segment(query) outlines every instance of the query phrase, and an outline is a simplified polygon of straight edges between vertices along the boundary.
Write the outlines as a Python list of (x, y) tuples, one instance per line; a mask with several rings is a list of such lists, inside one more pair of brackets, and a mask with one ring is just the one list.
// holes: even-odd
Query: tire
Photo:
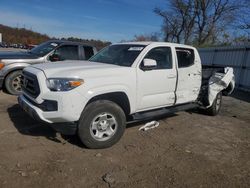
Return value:
[(207, 109), (206, 110), (207, 114), (212, 116), (216, 116), (219, 112), (221, 108), (222, 100), (222, 92), (219, 92), (216, 97), (212, 105), (212, 106)]
[(124, 112), (116, 103), (110, 101), (104, 100), (99, 100), (101, 101), (96, 101), (89, 104), (84, 110), (79, 121), (78, 128), (78, 135), (83, 143), (87, 148), (96, 149), (100, 149), (110, 147), (119, 141), (123, 134), (125, 130), (126, 126), (126, 120)]
[(6, 77), (5, 82), (5, 88), (9, 94), (16, 95), (20, 95), (22, 91), (21, 90), (21, 85), (20, 85), (22, 70), (19, 70), (17, 71), (12, 72)]

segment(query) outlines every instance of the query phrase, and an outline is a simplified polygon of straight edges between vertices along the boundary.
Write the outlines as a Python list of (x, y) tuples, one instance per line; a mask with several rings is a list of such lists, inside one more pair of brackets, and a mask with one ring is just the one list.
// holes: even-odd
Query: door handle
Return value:
[(176, 78), (176, 75), (170, 75), (166, 77), (171, 79), (173, 78)]
[(193, 76), (202, 75), (199, 73), (189, 73), (188, 76), (192, 76), (191, 75)]

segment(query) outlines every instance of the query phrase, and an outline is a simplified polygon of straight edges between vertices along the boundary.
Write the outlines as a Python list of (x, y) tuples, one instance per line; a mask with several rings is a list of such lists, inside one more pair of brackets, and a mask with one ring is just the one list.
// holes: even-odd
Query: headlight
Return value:
[(68, 91), (73, 89), (83, 84), (84, 82), (84, 80), (75, 78), (51, 78), (47, 79), (47, 87), (52, 91)]
[(0, 71), (3, 67), (4, 69), (5, 64), (0, 60)]

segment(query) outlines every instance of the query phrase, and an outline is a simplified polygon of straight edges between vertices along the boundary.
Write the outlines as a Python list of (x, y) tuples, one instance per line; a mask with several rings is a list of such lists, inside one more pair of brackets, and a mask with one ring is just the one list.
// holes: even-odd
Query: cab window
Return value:
[(194, 63), (194, 51), (193, 49), (183, 48), (176, 48), (176, 52), (178, 61), (178, 67), (181, 68), (192, 66)]
[(172, 67), (172, 57), (171, 48), (169, 47), (158, 47), (149, 51), (145, 57), (143, 58), (151, 59), (155, 60), (157, 63), (157, 67), (154, 69), (171, 69)]
[(93, 48), (88, 46), (84, 46), (83, 49), (84, 49), (85, 59), (87, 60), (94, 55), (94, 53)]
[(76, 45), (65, 45), (60, 47), (55, 50), (54, 54), (58, 56), (60, 61), (67, 60), (77, 60), (79, 59), (78, 54), (78, 46)]

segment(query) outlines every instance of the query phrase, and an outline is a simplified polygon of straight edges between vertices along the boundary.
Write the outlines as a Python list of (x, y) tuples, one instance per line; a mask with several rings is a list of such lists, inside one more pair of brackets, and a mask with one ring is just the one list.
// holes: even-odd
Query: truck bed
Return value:
[(215, 96), (221, 91), (226, 95), (230, 94), (233, 91), (234, 87), (234, 79), (233, 70), (232, 68), (220, 66), (202, 65), (202, 81), (201, 88), (198, 100), (203, 106), (208, 107), (210, 106)]

